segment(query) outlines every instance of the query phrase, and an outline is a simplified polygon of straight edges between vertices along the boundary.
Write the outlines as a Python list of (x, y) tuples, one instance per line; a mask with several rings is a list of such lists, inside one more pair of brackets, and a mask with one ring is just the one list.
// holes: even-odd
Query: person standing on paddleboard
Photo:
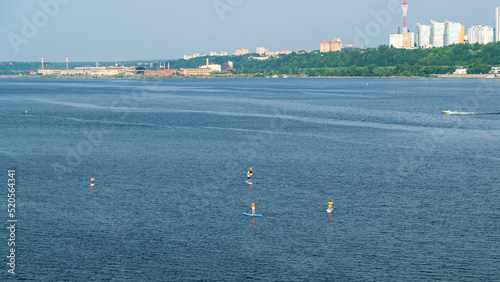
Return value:
[(252, 174), (252, 168), (250, 167), (247, 173), (247, 181), (251, 183), (252, 181), (253, 172)]
[(252, 215), (256, 214), (255, 213), (255, 204), (256, 203), (252, 202)]

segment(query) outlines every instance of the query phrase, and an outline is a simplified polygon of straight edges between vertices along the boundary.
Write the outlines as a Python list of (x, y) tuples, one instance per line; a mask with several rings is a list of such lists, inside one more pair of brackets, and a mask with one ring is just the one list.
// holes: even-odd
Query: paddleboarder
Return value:
[(249, 184), (251, 184), (252, 183), (251, 178), (252, 176), (250, 172), (251, 171), (247, 172), (247, 179), (246, 183)]

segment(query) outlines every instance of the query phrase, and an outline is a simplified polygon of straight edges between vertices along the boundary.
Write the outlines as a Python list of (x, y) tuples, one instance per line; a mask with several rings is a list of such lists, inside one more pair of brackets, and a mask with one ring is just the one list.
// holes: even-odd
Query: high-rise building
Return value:
[(492, 27), (488, 26), (483, 26), (479, 25), (477, 26), (472, 26), (472, 27), (468, 29), (469, 43), (472, 44), (478, 43), (483, 44), (487, 44), (493, 42), (494, 42), (494, 30)]
[(395, 48), (401, 49), (403, 44), (403, 38), (402, 34), (391, 34), (390, 37), (390, 45), (388, 46)]
[(463, 26), (459, 23), (457, 23), (449, 21), (445, 21), (444, 28), (444, 46), (450, 46), (448, 45), (463, 43)]
[(500, 41), (500, 7), (496, 7), (496, 14), (495, 12), (496, 18), (496, 35), (495, 40), (496, 42)]
[(416, 39), (418, 48), (419, 47), (425, 47), (429, 45), (430, 43), (430, 29), (431, 29), (430, 25), (423, 25), (419, 23), (417, 23), (417, 39)]
[(324, 41), (320, 43), (320, 52), (330, 52), (331, 50), (331, 42), (327, 41)]
[(393, 48), (404, 49), (410, 49), (414, 47), (415, 41), (415, 36), (413, 32), (408, 32), (410, 33), (396, 34), (391, 34), (390, 37), (390, 44)]
[(232, 54), (236, 56), (244, 55), (249, 53), (249, 50), (247, 49), (241, 48), (243, 49), (239, 49), (235, 51), (236, 52)]
[(462, 25), (461, 30), (461, 32), (459, 42), (460, 44), (464, 44), (465, 42), (465, 34), (464, 25)]
[(442, 23), (431, 20), (430, 37), (430, 44), (434, 47), (443, 47), (444, 45), (444, 39), (445, 23)]
[(415, 44), (415, 34), (412, 32), (402, 33), (403, 37), (403, 41), (402, 48), (406, 49), (410, 49), (414, 48)]
[(340, 52), (342, 48), (342, 42), (340, 38), (336, 38), (332, 40), (331, 45), (331, 51), (338, 52), (336, 51)]
[(258, 53), (259, 55), (263, 55), (267, 52), (265, 51), (269, 51), (268, 48), (261, 47), (257, 47), (256, 49), (256, 53)]
[(333, 42), (325, 41), (321, 42), (320, 45), (320, 52), (332, 52), (330, 51), (336, 52), (340, 52), (342, 47), (342, 42), (340, 38), (336, 38), (331, 41)]

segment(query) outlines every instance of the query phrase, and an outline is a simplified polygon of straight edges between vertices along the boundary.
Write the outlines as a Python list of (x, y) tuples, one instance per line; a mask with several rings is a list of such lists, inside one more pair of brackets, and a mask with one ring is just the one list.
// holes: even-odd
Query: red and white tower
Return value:
[(405, 1), (400, 4), (402, 4), (403, 16), (403, 34), (408, 33), (407, 22), (407, 12), (409, 4), (406, 0), (403, 0)]
[(69, 69), (68, 66), (68, 57), (66, 57), (66, 69), (68, 70)]
[(44, 70), (44, 59), (45, 58), (41, 57), (41, 62), (42, 70)]

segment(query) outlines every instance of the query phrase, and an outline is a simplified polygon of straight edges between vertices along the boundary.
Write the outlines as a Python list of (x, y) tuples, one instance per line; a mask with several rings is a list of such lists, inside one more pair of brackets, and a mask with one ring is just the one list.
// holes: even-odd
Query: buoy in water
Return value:
[(28, 114), (28, 112), (29, 111), (25, 110), (25, 114)]
[(366, 87), (367, 86), (370, 84), (366, 83)]

